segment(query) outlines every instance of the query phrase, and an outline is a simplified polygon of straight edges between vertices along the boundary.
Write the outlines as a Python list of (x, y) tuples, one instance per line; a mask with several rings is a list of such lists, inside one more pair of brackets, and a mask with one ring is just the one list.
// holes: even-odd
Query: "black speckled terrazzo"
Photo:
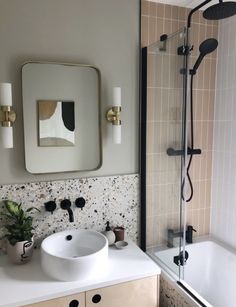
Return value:
[[(139, 175), (126, 175), (122, 176), (100, 177), (50, 182), (43, 182), (20, 184), (6, 185), (0, 186), (0, 200), (7, 199), (22, 203), (24, 208), (35, 206), (39, 208), (41, 212), (33, 212), (35, 232), (35, 240), (37, 248), (43, 239), (50, 234), (67, 229), (75, 229), (79, 228), (88, 229), (92, 229), (100, 231), (105, 228), (105, 224), (109, 219), (111, 226), (123, 226), (126, 230), (126, 232), (132, 240), (137, 242), (138, 238), (139, 220)], [(69, 198), (72, 202), (72, 207), (74, 215), (74, 222), (70, 224), (68, 215), (66, 211), (60, 209), (60, 199)], [(44, 210), (44, 203), (50, 200), (55, 200), (57, 203), (57, 208), (52, 215)], [(86, 200), (86, 204), (83, 210), (75, 207), (74, 202), (77, 197), (82, 197)], [(4, 221), (0, 216), (0, 237), (3, 237), (3, 227)], [(1, 204), (0, 210), (3, 209)]]

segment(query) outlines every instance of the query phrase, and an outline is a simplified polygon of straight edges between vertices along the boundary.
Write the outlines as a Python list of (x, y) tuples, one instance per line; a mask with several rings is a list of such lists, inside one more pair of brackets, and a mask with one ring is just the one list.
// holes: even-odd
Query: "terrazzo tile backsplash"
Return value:
[[(100, 231), (104, 230), (106, 221), (110, 221), (111, 226), (122, 226), (126, 229), (126, 233), (133, 241), (138, 242), (139, 226), (139, 210), (140, 206), (139, 197), (139, 179), (138, 175), (124, 175), (124, 176), (98, 177), (82, 179), (75, 179), (63, 181), (42, 182), (6, 185), (0, 186), (0, 196), (2, 200), (7, 199), (22, 203), (24, 209), (34, 206), (41, 210), (41, 212), (33, 212), (35, 232), (35, 239), (37, 248), (43, 239), (50, 234), (67, 229), (92, 229)], [(60, 208), (60, 199), (69, 198), (72, 203), (72, 208), (74, 215), (74, 222), (70, 223), (67, 211)], [(50, 200), (56, 200), (57, 207), (53, 214), (45, 211), (44, 203)], [(79, 197), (83, 197), (86, 201), (85, 207), (82, 209), (75, 207), (74, 200)], [(0, 217), (0, 238), (4, 233), (3, 228), (4, 218)], [(1, 210), (3, 209), (3, 205), (1, 205)]]

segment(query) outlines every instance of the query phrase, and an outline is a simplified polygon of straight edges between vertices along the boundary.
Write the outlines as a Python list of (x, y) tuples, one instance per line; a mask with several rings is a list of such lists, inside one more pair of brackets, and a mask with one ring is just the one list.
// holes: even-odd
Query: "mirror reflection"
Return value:
[(75, 143), (75, 128), (74, 105), (74, 101), (54, 101), (56, 100), (48, 101), (43, 100), (38, 102), (38, 113), (39, 135), (39, 146), (73, 146)]

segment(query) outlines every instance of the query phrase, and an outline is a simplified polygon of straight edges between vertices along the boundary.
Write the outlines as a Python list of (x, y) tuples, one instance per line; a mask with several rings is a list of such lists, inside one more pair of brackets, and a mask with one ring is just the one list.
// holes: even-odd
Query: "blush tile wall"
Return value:
[[(216, 66), (217, 50), (206, 56), (199, 68), (193, 82), (193, 97), (194, 127), (194, 147), (202, 149), (202, 155), (194, 156), (190, 173), (193, 180), (194, 192), (193, 198), (187, 207), (187, 223), (192, 225), (197, 229), (197, 233), (194, 234), (195, 236), (208, 235), (210, 230), (211, 195), (212, 173), (212, 155), (213, 133), (214, 114), (216, 70)], [(202, 16), (202, 12), (198, 11), (194, 16), (190, 36), (191, 44), (193, 44), (194, 48), (190, 58), (190, 69), (194, 65), (199, 55), (199, 46), (206, 38), (218, 38), (218, 21), (206, 21)]]
[(235, 137), (236, 125), (236, 38), (235, 34), (236, 22), (236, 16), (220, 21), (219, 26), (219, 42), (217, 64), (217, 71), (216, 94), (215, 107), (214, 130), (213, 155), (212, 193), (211, 231), (214, 236), (235, 248), (236, 248), (236, 175), (236, 141)]
[[(101, 177), (73, 179), (64, 181), (41, 182), (21, 184), (6, 185), (0, 186), (0, 200), (9, 199), (21, 203), (24, 209), (34, 206), (40, 209), (40, 213), (36, 211), (32, 213), (34, 221), (36, 245), (39, 246), (41, 241), (47, 236), (53, 233), (67, 229), (93, 229), (99, 231), (104, 230), (106, 221), (110, 221), (110, 226), (122, 226), (126, 229), (126, 233), (133, 241), (138, 242), (139, 234), (139, 212), (140, 208), (139, 195), (139, 175), (125, 175), (123, 176)], [(74, 223), (69, 223), (68, 213), (64, 210), (60, 209), (60, 199), (69, 198), (72, 202), (72, 208), (74, 215)], [(54, 199), (57, 203), (57, 210), (52, 214), (45, 211), (44, 202)], [(86, 200), (86, 204), (83, 210), (75, 207), (74, 202), (77, 197), (82, 197)], [(3, 226), (5, 222), (3, 217), (0, 216), (0, 240), (4, 233)], [(0, 214), (3, 209), (3, 204), (0, 205)]]
[[(147, 145), (148, 149), (147, 170), (148, 183), (147, 190), (147, 220), (148, 230), (147, 239), (148, 247), (165, 244), (167, 228), (174, 228), (178, 229), (179, 223), (180, 197), (180, 161), (176, 158), (166, 156), (166, 148), (180, 146), (182, 95), (180, 91), (180, 83), (169, 85), (166, 81), (166, 76), (178, 75), (178, 71), (180, 60), (175, 59), (175, 65), (171, 65), (171, 56), (166, 64), (159, 56), (150, 55), (148, 65), (149, 70), (148, 99), (148, 116)], [(214, 107), (216, 64), (216, 51), (206, 57), (202, 63), (194, 79), (194, 128), (195, 148), (202, 148), (202, 156), (194, 156), (191, 171), (194, 188), (194, 196), (187, 208), (187, 224), (193, 225), (198, 231), (196, 235), (202, 235), (209, 234), (211, 202), (212, 155)], [(142, 1), (141, 32), (141, 43), (143, 47), (157, 42), (162, 33), (170, 34), (185, 26), (189, 9), (180, 7), (147, 1)], [(199, 53), (198, 49), (201, 42), (207, 38), (213, 37), (217, 38), (218, 32), (218, 23), (202, 19), (201, 12), (197, 12), (193, 16), (190, 40), (194, 47), (190, 59), (190, 68), (194, 65)], [(174, 131), (175, 139), (168, 138)], [(175, 69), (174, 74), (170, 72)], [(154, 78), (155, 74), (159, 77)]]

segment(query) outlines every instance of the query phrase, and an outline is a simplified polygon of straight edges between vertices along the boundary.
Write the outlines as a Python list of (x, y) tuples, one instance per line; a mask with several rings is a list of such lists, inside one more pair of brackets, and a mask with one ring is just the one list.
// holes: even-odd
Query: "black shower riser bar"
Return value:
[[(184, 148), (183, 150), (176, 150), (172, 148), (168, 148), (167, 151), (167, 155), (170, 156), (184, 156), (185, 152)], [(189, 147), (188, 146), (187, 154), (190, 155), (200, 155), (201, 153), (201, 149), (192, 149)]]

